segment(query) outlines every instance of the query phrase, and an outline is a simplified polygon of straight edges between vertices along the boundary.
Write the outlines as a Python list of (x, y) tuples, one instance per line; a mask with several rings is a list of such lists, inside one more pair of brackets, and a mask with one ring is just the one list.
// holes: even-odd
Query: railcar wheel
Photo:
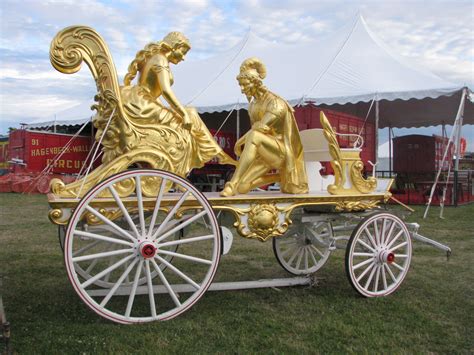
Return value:
[[(65, 260), (68, 276), (75, 290), (84, 302), (96, 313), (115, 322), (127, 324), (171, 319), (184, 312), (199, 300), (210, 285), (215, 274), (220, 257), (221, 243), (220, 229), (211, 206), (204, 196), (188, 181), (169, 172), (143, 169), (119, 173), (102, 182), (89, 191), (78, 204), (69, 222), (65, 239)], [(175, 238), (185, 227), (188, 232), (181, 238)], [(175, 192), (169, 193), (171, 184)], [(109, 287), (104, 289), (97, 286)]]
[(294, 275), (305, 275), (313, 273), (320, 269), (326, 262), (330, 254), (330, 246), (333, 236), (330, 224), (326, 222), (319, 222), (317, 223), (299, 223), (291, 226), (289, 230), (284, 237), (276, 238), (273, 239), (273, 248), (275, 256), (280, 264), (285, 270)]
[(408, 229), (401, 219), (390, 213), (383, 212), (373, 214), (363, 219), (353, 231), (346, 249), (345, 261), (346, 273), (353, 288), (364, 297), (377, 297), (386, 296), (392, 293), (401, 285), (409, 269), (412, 253), (412, 244)]

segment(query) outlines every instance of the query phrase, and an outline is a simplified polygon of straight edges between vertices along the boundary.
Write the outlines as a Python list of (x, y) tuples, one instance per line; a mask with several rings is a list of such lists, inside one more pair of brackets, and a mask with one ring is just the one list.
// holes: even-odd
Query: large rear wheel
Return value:
[(184, 312), (199, 300), (210, 285), (215, 274), (220, 257), (221, 243), (220, 230), (214, 212), (204, 196), (186, 180), (171, 173), (157, 170), (133, 170), (117, 174), (102, 182), (89, 191), (79, 203), (72, 214), (66, 233), (64, 255), (69, 278), (79, 296), (93, 311), (106, 318), (119, 323), (136, 323), (170, 319)]

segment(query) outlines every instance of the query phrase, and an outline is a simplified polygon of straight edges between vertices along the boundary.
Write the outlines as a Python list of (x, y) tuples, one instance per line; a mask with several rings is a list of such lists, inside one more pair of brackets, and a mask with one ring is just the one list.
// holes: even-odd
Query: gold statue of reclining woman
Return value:
[[(66, 186), (58, 180), (51, 183), (51, 189), (59, 197), (80, 197), (89, 189), (109, 176), (134, 166), (154, 168), (166, 170), (185, 177), (192, 169), (201, 167), (216, 156), (223, 164), (236, 164), (235, 160), (224, 153), (200, 118), (195, 109), (184, 107), (172, 91), (173, 78), (169, 65), (181, 62), (191, 47), (187, 38), (180, 32), (171, 32), (161, 41), (148, 44), (144, 49), (139, 51), (129, 67), (123, 86), (120, 86), (114, 64), (108, 48), (101, 36), (94, 29), (84, 26), (71, 26), (60, 31), (51, 42), (50, 57), (52, 65), (60, 72), (70, 74), (77, 72), (84, 61), (88, 65), (97, 85), (96, 103), (91, 107), (98, 111), (92, 120), (96, 131), (96, 140), (102, 147), (102, 164), (84, 178)], [(168, 103), (169, 107), (162, 103), (161, 98)], [(137, 84), (131, 83), (138, 76)]]
[(240, 156), (236, 170), (232, 178), (221, 193), (222, 196), (231, 196), (239, 193), (244, 194), (257, 187), (276, 182), (280, 183), (281, 191), (287, 193), (304, 193), (308, 192), (307, 178), (303, 158), (303, 150), (292, 108), (285, 100), (267, 89), (262, 82), (266, 75), (265, 65), (258, 58), (249, 58), (242, 63), (237, 79), (242, 91), (250, 102), (248, 110), (252, 126), (250, 130), (236, 142), (234, 150), (236, 155)]
[[(236, 161), (226, 154), (217, 143), (203, 122), (194, 108), (184, 107), (172, 91), (173, 77), (168, 63), (177, 64), (181, 62), (191, 47), (188, 39), (181, 32), (170, 32), (161, 42), (148, 44), (144, 49), (138, 52), (135, 58), (129, 66), (128, 71), (124, 79), (124, 85), (121, 89), (121, 95), (126, 113), (134, 122), (145, 122), (150, 125), (157, 124), (167, 126), (173, 129), (183, 137), (189, 137), (188, 144), (183, 151), (188, 155), (179, 161), (177, 171), (187, 173), (194, 168), (201, 167), (217, 155), (220, 163), (236, 165)], [(164, 98), (170, 107), (166, 107), (160, 102), (160, 98)], [(130, 84), (139, 72), (137, 85)]]

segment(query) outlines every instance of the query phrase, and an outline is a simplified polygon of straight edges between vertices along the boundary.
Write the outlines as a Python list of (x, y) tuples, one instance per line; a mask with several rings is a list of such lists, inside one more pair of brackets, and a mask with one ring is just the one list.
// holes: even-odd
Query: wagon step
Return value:
[[(207, 291), (215, 291), (238, 290), (260, 288), (285, 287), (294, 286), (309, 285), (313, 282), (310, 276), (306, 276), (302, 277), (285, 278), (275, 279), (264, 279), (253, 281), (225, 282), (220, 282), (212, 283)], [(171, 285), (172, 290), (178, 293), (183, 293), (194, 292), (195, 288), (189, 284), (175, 284), (177, 285)], [(96, 289), (88, 291), (88, 294), (93, 297), (99, 296), (97, 297), (105, 296), (111, 290), (105, 289)], [(153, 288), (154, 294), (158, 294), (169, 293), (166, 287), (161, 285), (155, 285)], [(131, 287), (121, 287), (115, 293), (115, 295), (130, 295)], [(136, 294), (148, 294), (148, 286), (141, 286), (137, 288)]]

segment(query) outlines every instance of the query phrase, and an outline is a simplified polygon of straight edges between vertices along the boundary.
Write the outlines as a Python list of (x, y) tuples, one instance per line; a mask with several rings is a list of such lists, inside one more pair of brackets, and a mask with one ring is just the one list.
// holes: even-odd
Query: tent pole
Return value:
[(392, 158), (393, 160), (392, 153), (392, 128), (390, 124), (389, 129), (389, 178), (393, 177), (392, 176)]
[(455, 146), (456, 152), (456, 157), (454, 169), (454, 184), (453, 188), (454, 192), (454, 206), (457, 207), (458, 205), (458, 197), (459, 192), (458, 187), (458, 172), (459, 168), (460, 148), (461, 132), (462, 130), (464, 110), (464, 101), (466, 94), (467, 89), (463, 87), (462, 100), (460, 107), (460, 115), (458, 123), (457, 135), (456, 140)]
[[(462, 92), (460, 104), (458, 110), (453, 127), (453, 131), (452, 131), (445, 150), (443, 156), (442, 160), (439, 166), (438, 171), (434, 183), (431, 188), (431, 190), (426, 209), (425, 210), (423, 218), (426, 219), (435, 189), (438, 181), (445, 161), (447, 156), (447, 152), (449, 151), (451, 142), (453, 142), (454, 134), (457, 129), (459, 120), (460, 121), (464, 111), (464, 105), (467, 91), (465, 87)], [(456, 178), (456, 173), (455, 176)]]
[(378, 139), (379, 119), (379, 107), (378, 94), (376, 94), (375, 111), (375, 163), (374, 170), (378, 162)]

